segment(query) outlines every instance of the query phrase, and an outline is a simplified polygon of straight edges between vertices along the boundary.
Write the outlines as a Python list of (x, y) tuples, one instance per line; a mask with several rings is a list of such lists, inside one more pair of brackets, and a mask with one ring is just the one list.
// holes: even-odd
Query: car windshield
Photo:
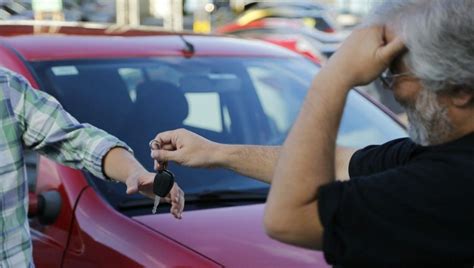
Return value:
[[(151, 171), (153, 166), (148, 143), (160, 132), (178, 128), (185, 128), (216, 142), (238, 144), (280, 145), (285, 139), (296, 117), (313, 77), (319, 69), (316, 65), (302, 58), (238, 57), (164, 57), (144, 59), (89, 60), (32, 62), (42, 89), (55, 96), (70, 113), (83, 123), (89, 123), (103, 129), (124, 141), (134, 150), (136, 158)], [(354, 90), (349, 95), (339, 133), (338, 143), (345, 146), (358, 147), (379, 143), (406, 135), (404, 129), (386, 114)], [(172, 164), (168, 167), (176, 175), (178, 183), (188, 195), (219, 192), (246, 193), (257, 191), (266, 194), (268, 185), (226, 170), (215, 169), (211, 170), (184, 168)], [(99, 180), (86, 173), (96, 188), (114, 207), (126, 201), (141, 199), (140, 195), (126, 195), (124, 185)]]

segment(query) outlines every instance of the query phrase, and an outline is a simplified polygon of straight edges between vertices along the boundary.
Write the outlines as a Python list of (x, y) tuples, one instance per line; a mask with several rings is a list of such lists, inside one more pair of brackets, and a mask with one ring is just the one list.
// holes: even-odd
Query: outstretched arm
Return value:
[[(156, 160), (155, 167), (157, 169), (161, 168), (159, 163), (173, 161), (179, 164), (191, 167), (218, 168), (223, 168), (231, 170), (243, 175), (254, 178), (267, 183), (271, 183), (272, 178), (278, 159), (281, 150), (280, 146), (237, 145), (220, 144), (208, 140), (196, 134), (184, 129), (169, 131), (158, 134), (155, 139), (162, 149), (160, 151), (157, 146), (152, 149), (152, 157)], [(348, 165), (350, 158), (355, 150), (351, 148), (338, 147), (336, 154), (337, 160), (337, 174), (339, 179), (348, 179)]]
[[(10, 98), (22, 137), (22, 141), (25, 147), (36, 151), (63, 164), (74, 168), (85, 169), (100, 178), (110, 178), (127, 184), (127, 193), (139, 192), (151, 197), (154, 174), (146, 171), (127, 149), (127, 145), (102, 130), (88, 124), (81, 124), (73, 117), (51, 96), (38, 90), (33, 89), (27, 81), (19, 75), (8, 71), (4, 71), (8, 81)], [(172, 214), (180, 219), (184, 204), (184, 196), (179, 186), (175, 185), (166, 200), (172, 203)]]

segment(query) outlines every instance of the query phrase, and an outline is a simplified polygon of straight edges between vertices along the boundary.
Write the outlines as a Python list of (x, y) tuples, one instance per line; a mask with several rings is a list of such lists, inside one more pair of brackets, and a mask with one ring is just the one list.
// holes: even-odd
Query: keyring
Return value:
[(152, 150), (153, 148), (153, 144), (156, 144), (159, 150), (160, 148), (160, 143), (156, 140), (154, 139), (150, 141), (149, 144), (149, 146)]

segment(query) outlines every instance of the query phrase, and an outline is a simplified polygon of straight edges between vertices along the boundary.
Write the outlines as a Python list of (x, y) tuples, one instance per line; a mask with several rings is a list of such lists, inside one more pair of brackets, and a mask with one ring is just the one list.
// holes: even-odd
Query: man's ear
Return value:
[(451, 93), (451, 100), (454, 106), (461, 108), (474, 103), (474, 95), (472, 91), (465, 89), (458, 89)]

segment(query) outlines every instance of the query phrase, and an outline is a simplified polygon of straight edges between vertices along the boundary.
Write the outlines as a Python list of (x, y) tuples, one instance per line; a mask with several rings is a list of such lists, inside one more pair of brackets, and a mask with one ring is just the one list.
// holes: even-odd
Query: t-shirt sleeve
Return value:
[(355, 152), (350, 161), (349, 166), (349, 174), (351, 178), (361, 176), (366, 176), (385, 171), (389, 169), (397, 167), (406, 163), (409, 159), (416, 146), (410, 139), (406, 138), (398, 139), (386, 143), (382, 145), (371, 145)]
[[(445, 216), (453, 212), (446, 200), (457, 202), (464, 202), (455, 191), (443, 191), (446, 187), (446, 182), (437, 179), (436, 175), (448, 168), (440, 164), (436, 168), (432, 169), (432, 163), (419, 161), (401, 167), (390, 169), (384, 172), (344, 182), (334, 182), (320, 187), (318, 194), (318, 209), (321, 222), (324, 228), (323, 239), (323, 249), (326, 260), (331, 264), (340, 265), (359, 265), (371, 263), (378, 267), (384, 267), (388, 263), (400, 266), (404, 263), (429, 262), (449, 259), (464, 253), (460, 237), (453, 235), (453, 231), (446, 222), (450, 220)], [(454, 248), (445, 245), (459, 245)], [(448, 187), (460, 187), (452, 185)]]

